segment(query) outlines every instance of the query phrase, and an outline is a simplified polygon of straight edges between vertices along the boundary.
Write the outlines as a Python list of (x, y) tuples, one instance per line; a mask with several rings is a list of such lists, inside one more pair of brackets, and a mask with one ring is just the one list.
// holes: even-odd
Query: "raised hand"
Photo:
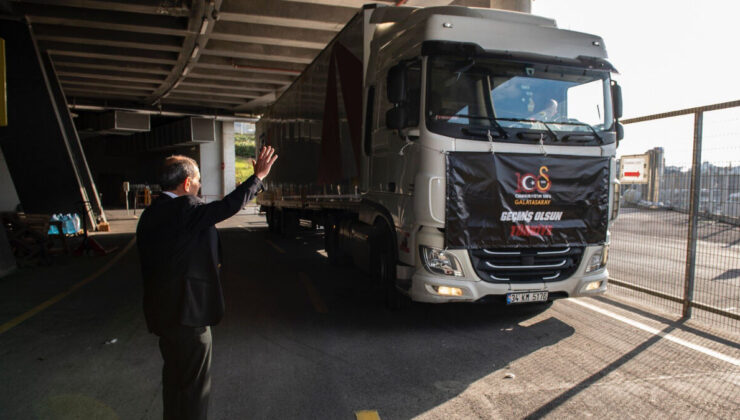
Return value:
[(262, 180), (268, 175), (273, 164), (277, 160), (278, 156), (277, 154), (274, 154), (274, 149), (270, 146), (263, 146), (260, 151), (257, 157), (257, 160), (252, 159), (252, 164), (254, 168), (254, 172), (255, 176)]

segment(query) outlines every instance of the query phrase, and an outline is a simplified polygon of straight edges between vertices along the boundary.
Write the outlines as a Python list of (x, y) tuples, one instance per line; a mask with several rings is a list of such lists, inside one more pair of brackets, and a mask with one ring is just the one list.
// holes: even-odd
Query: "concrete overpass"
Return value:
[[(152, 167), (164, 156), (175, 153), (188, 155), (200, 162), (204, 180), (202, 195), (218, 197), (234, 188), (233, 120), (255, 121), (261, 110), (272, 104), (356, 12), (366, 0), (163, 0), (159, 1), (75, 0), (7, 0), (0, 2), (1, 36), (6, 39), (9, 126), (0, 129), (3, 162), (0, 166), (0, 187), (4, 192), (0, 210), (15, 210), (19, 203), (25, 211), (37, 213), (80, 212), (81, 201), (91, 202), (89, 221), (93, 226), (105, 221), (104, 205), (119, 206), (123, 181), (135, 184), (155, 183)], [(375, 2), (387, 6), (458, 5), (498, 8), (529, 12), (530, 0), (383, 0)]]

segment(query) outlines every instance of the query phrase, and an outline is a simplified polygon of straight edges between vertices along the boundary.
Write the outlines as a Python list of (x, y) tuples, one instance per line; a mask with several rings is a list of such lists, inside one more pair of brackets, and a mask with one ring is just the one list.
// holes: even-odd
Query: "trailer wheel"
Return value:
[(374, 255), (375, 257), (375, 277), (378, 285), (382, 292), (383, 300), (386, 307), (392, 310), (397, 310), (402, 308), (404, 303), (404, 296), (397, 290), (396, 283), (396, 258), (394, 253), (395, 245), (392, 234), (390, 229), (384, 221), (377, 221), (374, 226), (378, 232), (378, 238), (376, 243)]
[(281, 232), (283, 213), (283, 211), (272, 206), (269, 213), (270, 217), (268, 221), (269, 227), (270, 232), (279, 234)]
[(299, 224), (299, 213), (295, 210), (283, 209), (282, 214), (280, 228), (280, 233), (287, 237), (292, 237), (296, 235), (298, 230)]
[(275, 219), (274, 213), (275, 211), (274, 207), (268, 207), (265, 212), (266, 221), (268, 226), (268, 231), (271, 232), (275, 232), (276, 228)]
[(342, 260), (341, 255), (341, 251), (338, 245), (338, 225), (335, 220), (328, 218), (325, 223), (324, 232), (325, 249), (330, 264), (336, 266), (341, 265)]

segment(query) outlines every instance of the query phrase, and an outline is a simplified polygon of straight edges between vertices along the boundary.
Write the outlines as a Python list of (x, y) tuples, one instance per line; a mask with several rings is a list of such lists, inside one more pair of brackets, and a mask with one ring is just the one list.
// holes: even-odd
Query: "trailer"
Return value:
[(302, 218), (324, 227), (326, 251), (331, 263), (350, 261), (373, 275), (393, 306), (402, 294), (422, 303), (497, 301), (507, 304), (549, 302), (557, 298), (602, 294), (607, 288), (608, 225), (617, 215), (619, 197), (615, 153), (623, 132), (621, 124), (621, 88), (610, 77), (616, 70), (608, 61), (602, 38), (558, 28), (553, 20), (522, 13), (454, 6), (421, 8), (368, 5), (361, 9), (257, 122), (258, 145), (272, 145), (281, 157), (257, 199), (272, 231), (293, 234)]

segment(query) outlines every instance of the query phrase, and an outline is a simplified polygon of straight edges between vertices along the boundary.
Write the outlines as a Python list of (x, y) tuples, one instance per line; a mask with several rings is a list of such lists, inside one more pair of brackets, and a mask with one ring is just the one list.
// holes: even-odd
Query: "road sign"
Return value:
[(619, 179), (621, 184), (648, 184), (649, 162), (649, 157), (648, 153), (643, 155), (636, 155), (622, 156), (620, 159), (620, 166)]

